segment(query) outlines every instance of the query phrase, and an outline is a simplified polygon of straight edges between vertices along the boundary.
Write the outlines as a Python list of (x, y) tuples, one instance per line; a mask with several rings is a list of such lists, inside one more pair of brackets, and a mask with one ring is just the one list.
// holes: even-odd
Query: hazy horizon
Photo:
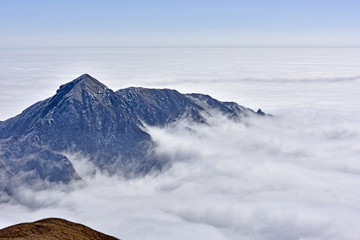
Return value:
[[(294, 99), (290, 102), (277, 102), (272, 104), (267, 99), (289, 98), (293, 91), (288, 84), (282, 85), (283, 91), (279, 92), (271, 86), (279, 82), (299, 82), (304, 81), (308, 83), (303, 87), (307, 87), (312, 83), (349, 84), (360, 77), (360, 48), (40, 48), (30, 48), (22, 49), (14, 48), (0, 51), (3, 57), (0, 62), (3, 67), (0, 71), (0, 96), (1, 101), (0, 120), (5, 120), (18, 114), (26, 108), (38, 101), (51, 97), (59, 86), (76, 78), (84, 73), (88, 73), (112, 89), (116, 90), (131, 86), (155, 88), (172, 88), (184, 93), (199, 92), (207, 94), (224, 101), (234, 101), (253, 109), (261, 108), (267, 111), (278, 111), (277, 106), (293, 105), (298, 101), (308, 101), (308, 94), (316, 95), (321, 85), (316, 86), (309, 92), (300, 92), (304, 99), (298, 98)], [(342, 94), (334, 89), (333, 93), (328, 93), (327, 99)], [(346, 85), (340, 85), (336, 88), (349, 92), (357, 88), (346, 89)]]

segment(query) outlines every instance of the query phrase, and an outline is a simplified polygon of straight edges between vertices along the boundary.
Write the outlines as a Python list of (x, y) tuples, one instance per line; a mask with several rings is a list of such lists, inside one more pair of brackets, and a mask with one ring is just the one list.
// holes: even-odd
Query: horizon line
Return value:
[(236, 48), (360, 48), (360, 45), (347, 46), (341, 45), (331, 45), (327, 46), (319, 45), (241, 45), (237, 46), (27, 46), (15, 47), (17, 46), (9, 47), (4, 47), (0, 46), (0, 49), (61, 49), (84, 48), (82, 49), (91, 48), (110, 48), (108, 49), (115, 48), (181, 48)]

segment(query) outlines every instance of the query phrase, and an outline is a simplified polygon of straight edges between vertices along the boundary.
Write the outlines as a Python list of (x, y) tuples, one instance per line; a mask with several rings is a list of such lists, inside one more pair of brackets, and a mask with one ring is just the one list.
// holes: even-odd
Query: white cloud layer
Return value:
[[(61, 53), (56, 61), (52, 62), (49, 53), (42, 54), (49, 62), (43, 66), (38, 59), (32, 60), (39, 65), (37, 69), (30, 70), (31, 61), (19, 65), (14, 54), (0, 71), (1, 79), (8, 77), (13, 81), (1, 81), (3, 105), (7, 111), (22, 101), (18, 99), (22, 94), (33, 101), (36, 95), (39, 99), (52, 95), (48, 91), (84, 72), (88, 72), (115, 90), (130, 85), (150, 87), (174, 87), (184, 92), (202, 92), (224, 100), (233, 100), (247, 107), (260, 107), (265, 111), (274, 114), (275, 118), (252, 118), (236, 123), (219, 116), (209, 119), (210, 125), (198, 125), (183, 121), (162, 129), (147, 127), (158, 146), (154, 150), (159, 156), (170, 158), (174, 166), (165, 172), (131, 180), (108, 176), (99, 172), (79, 155), (69, 155), (84, 181), (67, 186), (53, 186), (45, 191), (33, 191), (23, 188), (17, 192), (16, 201), (0, 194), (0, 228), (20, 222), (55, 216), (79, 222), (122, 239), (166, 239), (267, 240), (296, 239), (357, 240), (360, 235), (360, 144), (360, 80), (359, 49), (281, 49), (205, 50), (161, 50), (157, 55), (155, 50), (141, 50), (136, 54), (128, 50), (102, 55), (95, 51), (77, 50), (76, 61), (64, 58), (66, 54)], [(24, 86), (29, 86), (29, 93), (23, 93)], [(6, 106), (11, 99), (14, 103)]]
[(147, 128), (159, 146), (155, 150), (158, 155), (173, 160), (173, 167), (163, 173), (132, 180), (128, 180), (107, 176), (98, 172), (85, 160), (78, 156), (71, 157), (84, 181), (67, 187), (55, 187), (49, 190), (36, 192), (25, 189), (18, 190), (17, 200), (21, 204), (14, 202), (0, 205), (0, 224), (3, 226), (20, 221), (27, 221), (50, 216), (57, 216), (80, 222), (123, 239), (289, 239), (357, 239), (360, 233), (357, 225), (360, 220), (360, 164), (358, 160), (360, 151), (360, 122), (335, 113), (312, 110), (295, 110), (273, 118), (255, 118), (247, 119), (242, 122), (233, 122), (219, 115), (210, 119), (210, 126), (198, 125), (183, 121), (162, 129), (158, 128)]

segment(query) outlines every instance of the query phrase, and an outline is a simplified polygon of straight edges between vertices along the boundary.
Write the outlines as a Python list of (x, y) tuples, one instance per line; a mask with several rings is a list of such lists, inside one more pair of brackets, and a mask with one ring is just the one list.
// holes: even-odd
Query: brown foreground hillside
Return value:
[(0, 230), (0, 239), (30, 240), (41, 240), (39, 239), (48, 240), (61, 240), (65, 239), (70, 240), (76, 240), (80, 239), (83, 240), (118, 240), (117, 238), (110, 236), (106, 235), (102, 233), (80, 224), (71, 222), (63, 219), (55, 218), (49, 218), (41, 220), (31, 223), (23, 223), (11, 226)]

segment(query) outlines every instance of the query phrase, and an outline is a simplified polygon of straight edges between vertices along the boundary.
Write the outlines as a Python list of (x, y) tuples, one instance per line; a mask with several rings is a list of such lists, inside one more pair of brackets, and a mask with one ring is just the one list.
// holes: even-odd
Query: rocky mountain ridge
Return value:
[(219, 112), (233, 119), (239, 119), (251, 115), (264, 115), (261, 111), (256, 112), (232, 102), (221, 102), (207, 95), (199, 94), (182, 94), (175, 90), (165, 89), (151, 89), (131, 87), (114, 92), (103, 84), (88, 74), (84, 74), (71, 82), (61, 85), (54, 96), (36, 103), (25, 110), (20, 114), (1, 123), (0, 128), (0, 190), (11, 189), (12, 180), (16, 179), (22, 182), (34, 179), (40, 179), (52, 182), (62, 182), (66, 183), (80, 178), (69, 160), (63, 153), (79, 153), (88, 158), (98, 168), (113, 174), (119, 174), (126, 177), (135, 177), (153, 171), (158, 171), (167, 166), (166, 160), (158, 158), (151, 153), (151, 149), (155, 146), (150, 136), (144, 129), (144, 125), (155, 126), (163, 126), (183, 118), (187, 118), (199, 123), (206, 123), (206, 116), (210, 116), (213, 111)]

